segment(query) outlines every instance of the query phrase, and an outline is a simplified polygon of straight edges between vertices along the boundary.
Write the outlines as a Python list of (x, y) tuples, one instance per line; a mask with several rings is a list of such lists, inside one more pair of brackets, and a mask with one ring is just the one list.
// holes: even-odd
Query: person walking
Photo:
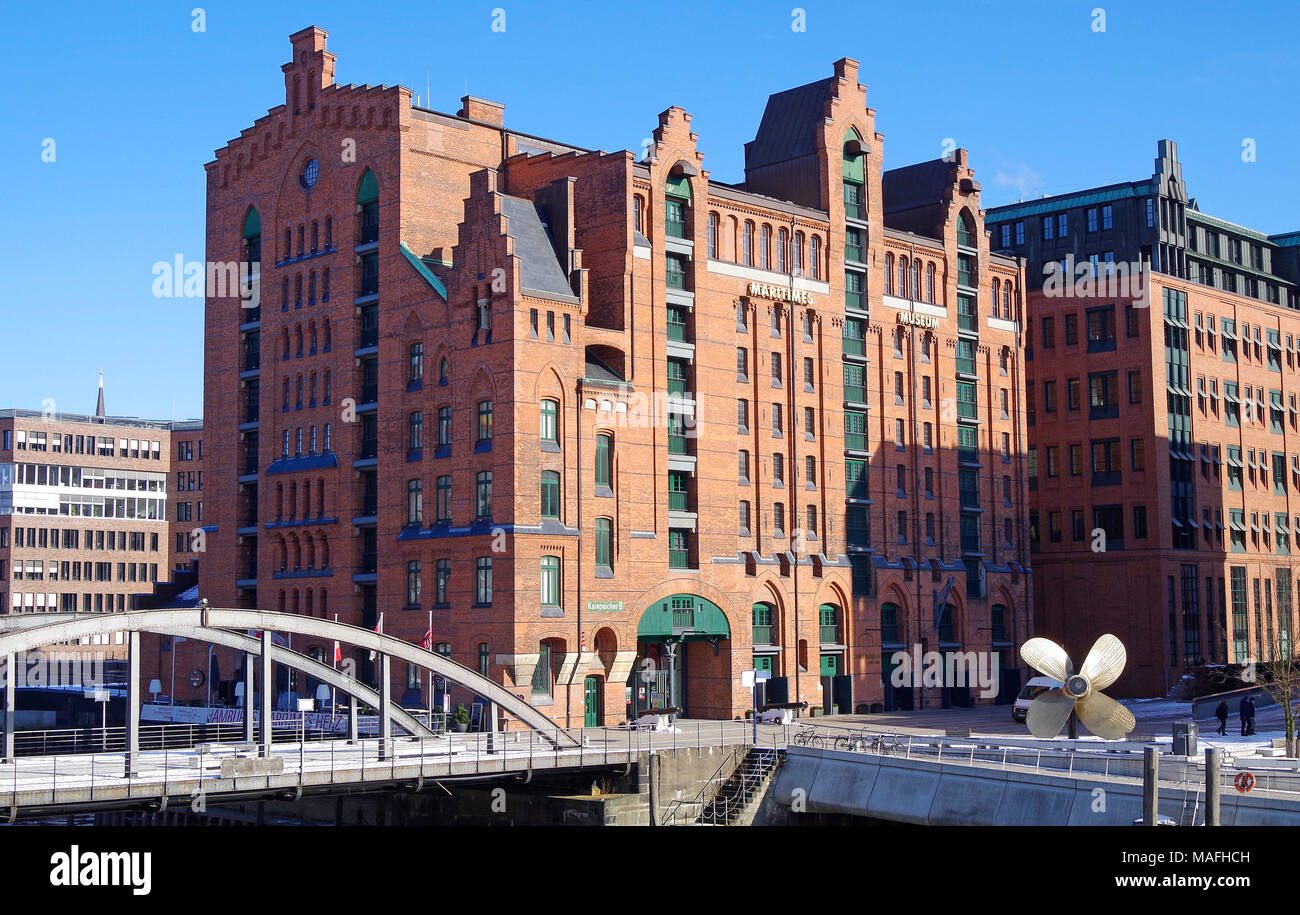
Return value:
[(1217, 734), (1221, 735), (1226, 735), (1226, 730), (1229, 713), (1229, 709), (1225, 699), (1220, 702), (1215, 711), (1215, 715), (1218, 720)]
[(1251, 736), (1255, 735), (1255, 718), (1256, 706), (1254, 696), (1248, 697), (1248, 711), (1246, 735)]
[(1247, 724), (1250, 713), (1250, 696), (1243, 696), (1239, 703), (1240, 736), (1247, 736)]

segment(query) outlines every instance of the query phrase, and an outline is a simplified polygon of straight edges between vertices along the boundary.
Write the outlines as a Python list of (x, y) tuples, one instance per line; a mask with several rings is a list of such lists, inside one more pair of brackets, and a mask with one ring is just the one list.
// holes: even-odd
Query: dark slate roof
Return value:
[(560, 264), (548, 230), (544, 225), (537, 208), (531, 201), (501, 194), (501, 211), (509, 221), (508, 232), (515, 240), (514, 252), (521, 260), (521, 287), (527, 292), (540, 294), (546, 297), (560, 297), (567, 301), (574, 300), (574, 294)]
[(943, 200), (952, 182), (953, 164), (942, 159), (936, 159), (885, 171), (882, 175), (882, 201), (884, 213), (904, 211), (935, 204)]
[(745, 163), (747, 169), (760, 167), (815, 152), (817, 147), (817, 131), (824, 120), (824, 105), (834, 78), (826, 78), (806, 85), (776, 93), (769, 96), (755, 139), (745, 145)]

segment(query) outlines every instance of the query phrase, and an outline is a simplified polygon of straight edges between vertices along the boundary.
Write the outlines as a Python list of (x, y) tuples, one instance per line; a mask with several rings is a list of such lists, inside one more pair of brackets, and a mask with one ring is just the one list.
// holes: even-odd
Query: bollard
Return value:
[(1143, 825), (1150, 826), (1158, 826), (1158, 748), (1147, 745), (1144, 749), (1143, 791)]
[(1205, 781), (1206, 801), (1205, 826), (1220, 826), (1220, 792), (1221, 750), (1208, 747), (1205, 752)]

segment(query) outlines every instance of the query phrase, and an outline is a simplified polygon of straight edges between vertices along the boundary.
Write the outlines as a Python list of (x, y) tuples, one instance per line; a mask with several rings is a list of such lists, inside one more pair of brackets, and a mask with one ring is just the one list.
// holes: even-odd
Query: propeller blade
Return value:
[(1041, 738), (1053, 738), (1060, 732), (1074, 708), (1075, 702), (1060, 689), (1052, 689), (1039, 695), (1031, 704), (1026, 717), (1026, 722), (1032, 735)]
[(1020, 653), (1024, 662), (1041, 673), (1063, 683), (1069, 676), (1070, 663), (1065, 651), (1061, 646), (1045, 638), (1037, 637), (1030, 639), (1021, 646)]
[(1080, 672), (1087, 679), (1094, 690), (1103, 690), (1115, 682), (1123, 671), (1126, 664), (1126, 651), (1121, 641), (1113, 635), (1105, 634), (1097, 639), (1084, 662)]
[(1135, 727), (1135, 719), (1131, 712), (1117, 701), (1103, 694), (1095, 691), (1076, 703), (1079, 719), (1084, 726), (1095, 735), (1110, 740), (1124, 739)]

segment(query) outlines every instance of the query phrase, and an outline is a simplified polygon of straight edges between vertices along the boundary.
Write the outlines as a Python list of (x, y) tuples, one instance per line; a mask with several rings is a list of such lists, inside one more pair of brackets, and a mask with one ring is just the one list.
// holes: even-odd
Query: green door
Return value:
[(584, 681), (584, 708), (585, 712), (584, 725), (588, 727), (596, 727), (601, 725), (599, 677), (587, 677)]
[(821, 654), (821, 658), (820, 675), (824, 677), (833, 677), (839, 675), (840, 656), (836, 654)]

